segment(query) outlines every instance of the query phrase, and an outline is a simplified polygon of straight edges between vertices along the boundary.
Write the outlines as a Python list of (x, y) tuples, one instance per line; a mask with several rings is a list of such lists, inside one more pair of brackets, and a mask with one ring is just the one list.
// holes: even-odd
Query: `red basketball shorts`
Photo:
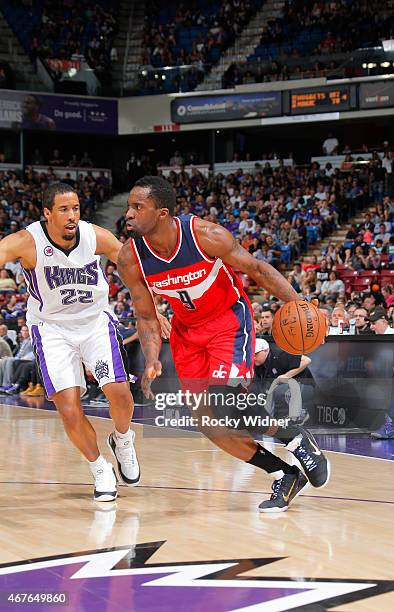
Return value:
[(188, 389), (194, 392), (201, 392), (209, 386), (223, 385), (236, 386), (240, 385), (247, 386), (253, 378), (255, 336), (252, 309), (249, 301), (245, 296), (241, 296), (231, 308), (218, 317), (197, 327), (189, 328), (173, 318), (170, 341), (175, 367), (183, 390)]

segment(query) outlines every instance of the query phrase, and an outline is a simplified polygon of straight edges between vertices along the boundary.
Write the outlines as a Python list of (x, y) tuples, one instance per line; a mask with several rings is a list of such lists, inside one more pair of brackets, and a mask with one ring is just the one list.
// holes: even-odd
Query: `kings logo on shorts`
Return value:
[(108, 378), (109, 376), (109, 366), (108, 362), (102, 360), (98, 360), (96, 363), (95, 368), (95, 375), (98, 381), (99, 381), (103, 378)]

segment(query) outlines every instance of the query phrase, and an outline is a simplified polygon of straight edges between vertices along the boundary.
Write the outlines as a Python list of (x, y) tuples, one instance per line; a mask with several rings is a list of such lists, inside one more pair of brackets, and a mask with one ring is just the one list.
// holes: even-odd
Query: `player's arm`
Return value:
[[(92, 225), (96, 234), (96, 255), (104, 255), (112, 262), (116, 265), (118, 265), (119, 254), (123, 245), (110, 231), (96, 225)], [(161, 333), (163, 338), (168, 338), (171, 330), (171, 326), (168, 320), (158, 312), (155, 312), (161, 328)], [(131, 251), (130, 245), (128, 245), (128, 250)], [(118, 270), (119, 272), (119, 265)]]
[(141, 347), (145, 357), (145, 370), (142, 382), (142, 388), (145, 395), (149, 398), (153, 397), (150, 387), (152, 380), (161, 374), (161, 364), (159, 360), (159, 356), (161, 345), (161, 331), (155, 306), (150, 292), (145, 282), (128, 241), (120, 251), (117, 262), (119, 274), (123, 282), (128, 288), (131, 294), (134, 308), (137, 320), (137, 329)]
[(104, 255), (112, 262), (116, 264), (118, 260), (118, 256), (121, 249), (123, 245), (110, 231), (94, 224), (93, 226), (96, 236), (96, 255)]
[(262, 287), (281, 300), (287, 302), (299, 298), (298, 294), (282, 274), (266, 262), (260, 261), (255, 258), (239, 244), (229, 231), (222, 227), (213, 223), (198, 219), (196, 222), (196, 232), (199, 243), (205, 252), (212, 257), (218, 257), (224, 262), (245, 273), (249, 276), (254, 279), (258, 286)]
[(3, 238), (0, 242), (0, 267), (2, 267), (8, 262), (20, 260), (22, 266), (27, 269), (31, 269), (35, 267), (36, 263), (36, 253), (34, 240), (31, 234), (27, 230), (22, 230)]
[(302, 355), (300, 359), (300, 364), (298, 367), (290, 369), (290, 370), (285, 373), (281, 375), (277, 378), (283, 382), (285, 382), (291, 378), (295, 377), (303, 371), (310, 365), (311, 361), (311, 359), (305, 355)]

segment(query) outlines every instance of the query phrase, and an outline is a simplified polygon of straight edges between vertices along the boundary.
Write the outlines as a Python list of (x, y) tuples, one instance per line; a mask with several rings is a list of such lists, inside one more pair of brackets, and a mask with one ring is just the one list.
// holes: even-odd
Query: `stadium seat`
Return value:
[(353, 270), (346, 270), (342, 272), (341, 271), (340, 276), (341, 280), (348, 279), (353, 279), (353, 278), (358, 276), (358, 272)]
[(358, 276), (362, 278), (364, 277), (368, 277), (372, 279), (372, 278), (379, 277), (380, 275), (379, 271), (375, 270), (363, 270), (358, 273)]

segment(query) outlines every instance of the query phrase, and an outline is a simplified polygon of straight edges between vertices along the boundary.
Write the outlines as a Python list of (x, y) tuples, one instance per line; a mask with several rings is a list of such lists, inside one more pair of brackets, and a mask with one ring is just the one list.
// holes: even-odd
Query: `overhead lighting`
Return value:
[(156, 80), (157, 78), (158, 80), (159, 76), (156, 72), (155, 77)]
[(144, 68), (141, 72), (141, 75), (144, 77), (146, 77), (148, 73), (149, 72), (145, 69)]
[(367, 69), (371, 69), (376, 67), (377, 66), (376, 63), (371, 63), (373, 62), (369, 63), (368, 63), (367, 67), (369, 68)]
[(390, 62), (386, 61), (381, 63), (380, 62), (380, 67), (385, 68), (391, 67), (390, 66)]
[(164, 75), (161, 76), (162, 80), (166, 80), (166, 75), (162, 74)]
[(363, 63), (362, 66), (363, 69), (367, 69), (367, 67), (368, 67), (366, 63)]

